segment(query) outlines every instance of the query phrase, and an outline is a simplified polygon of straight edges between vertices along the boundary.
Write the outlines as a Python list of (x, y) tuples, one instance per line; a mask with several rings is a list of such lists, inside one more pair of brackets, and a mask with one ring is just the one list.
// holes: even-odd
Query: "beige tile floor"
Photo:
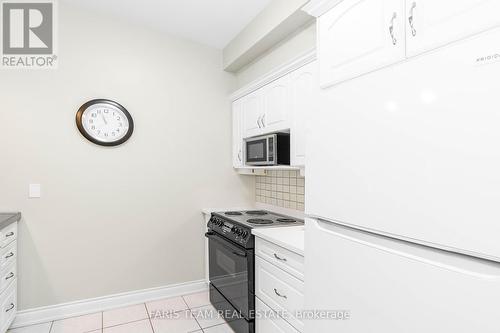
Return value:
[(216, 311), (210, 304), (208, 292), (201, 292), (157, 301), (139, 304), (132, 306), (76, 317), (35, 325), (8, 330), (9, 333), (129, 333), (233, 333), (232, 329), (218, 316)]

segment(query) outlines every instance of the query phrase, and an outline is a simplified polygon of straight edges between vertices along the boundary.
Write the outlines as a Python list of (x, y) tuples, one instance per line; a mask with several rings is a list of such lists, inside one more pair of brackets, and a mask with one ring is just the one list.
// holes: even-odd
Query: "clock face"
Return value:
[(107, 100), (93, 100), (83, 105), (79, 110), (77, 114), (77, 125), (81, 133), (89, 140), (94, 143), (105, 146), (115, 146), (124, 143), (131, 136), (133, 129), (133, 121), (127, 110), (119, 104), (115, 102)]

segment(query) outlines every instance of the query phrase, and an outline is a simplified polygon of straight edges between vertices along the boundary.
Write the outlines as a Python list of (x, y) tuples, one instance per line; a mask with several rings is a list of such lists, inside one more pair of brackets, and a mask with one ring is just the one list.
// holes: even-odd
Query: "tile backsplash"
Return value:
[(264, 203), (281, 207), (304, 211), (304, 200), (305, 180), (298, 171), (271, 170), (273, 171), (267, 171), (267, 174), (263, 176), (256, 176), (256, 202)]

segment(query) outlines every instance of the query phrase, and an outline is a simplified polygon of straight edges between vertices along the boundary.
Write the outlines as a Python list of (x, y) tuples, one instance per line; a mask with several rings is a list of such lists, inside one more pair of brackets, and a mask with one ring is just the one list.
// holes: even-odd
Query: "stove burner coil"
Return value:
[(247, 211), (246, 214), (251, 215), (257, 215), (261, 216), (263, 215), (267, 215), (268, 213), (264, 211), (254, 210), (256, 211)]
[(278, 218), (276, 221), (284, 223), (292, 223), (296, 222), (296, 220), (288, 218)]
[(223, 214), (230, 216), (238, 216), (243, 215), (243, 213), (235, 211), (228, 211), (230, 212), (226, 212)]
[(253, 224), (260, 225), (273, 224), (273, 221), (268, 219), (251, 219), (247, 220), (248, 223)]

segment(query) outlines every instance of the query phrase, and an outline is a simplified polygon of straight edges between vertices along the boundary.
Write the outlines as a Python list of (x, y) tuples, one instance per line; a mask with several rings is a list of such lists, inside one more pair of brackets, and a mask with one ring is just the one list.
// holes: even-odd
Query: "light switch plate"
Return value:
[(41, 196), (41, 185), (39, 184), (29, 184), (29, 198), (40, 198)]

